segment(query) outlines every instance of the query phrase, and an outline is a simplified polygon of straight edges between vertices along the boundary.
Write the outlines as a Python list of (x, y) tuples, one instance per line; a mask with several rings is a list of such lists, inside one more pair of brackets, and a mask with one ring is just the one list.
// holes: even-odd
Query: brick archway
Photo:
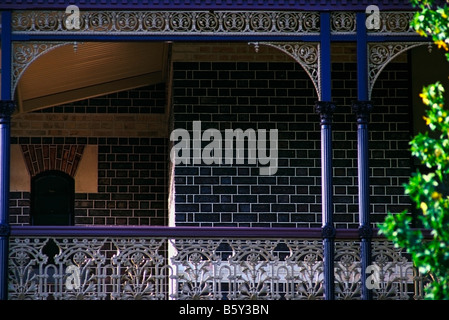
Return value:
[(73, 178), (75, 175), (79, 164), (83, 155), (84, 149), (84, 145), (23, 145), (21, 146), (26, 165), (31, 177), (33, 177), (45, 171), (51, 170), (55, 170), (63, 172), (67, 174)]

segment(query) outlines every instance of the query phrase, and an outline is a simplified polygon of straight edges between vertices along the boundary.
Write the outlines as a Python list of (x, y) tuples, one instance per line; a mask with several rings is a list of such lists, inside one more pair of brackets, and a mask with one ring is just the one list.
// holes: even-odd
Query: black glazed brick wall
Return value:
[[(168, 210), (167, 206), (168, 192), (168, 165), (167, 161), (168, 147), (168, 138), (85, 138), (81, 137), (53, 138), (22, 138), (12, 138), (13, 143), (84, 144), (91, 144), (98, 145), (98, 193), (76, 193), (75, 198), (75, 225), (168, 225)], [(11, 224), (29, 224), (29, 204), (30, 194), (26, 192), (11, 192), (10, 208)]]
[[(278, 129), (279, 147), (279, 167), (275, 176), (260, 176), (256, 165), (232, 165), (180, 164), (175, 167), (175, 208), (177, 225), (215, 226), (316, 227), (321, 225), (320, 129), (318, 116), (313, 107), (317, 99), (313, 85), (301, 67), (295, 63), (245, 62), (179, 62), (174, 64), (173, 100), (174, 128), (187, 129), (192, 137), (192, 121), (201, 121), (202, 131), (211, 128), (218, 129), (224, 137), (225, 129)], [(376, 108), (371, 116), (370, 135), (371, 195), (373, 222), (381, 221), (388, 210), (395, 210), (408, 206), (408, 200), (402, 194), (402, 184), (410, 172), (408, 144), (409, 135), (408, 98), (408, 64), (399, 63), (388, 66), (376, 84), (373, 95)], [(356, 63), (333, 63), (333, 96), (338, 108), (334, 116), (333, 132), (334, 200), (335, 220), (337, 227), (356, 227), (358, 223), (357, 148), (356, 119), (350, 108), (351, 102), (356, 96)]]
[[(227, 129), (278, 129), (279, 147), (279, 167), (275, 176), (260, 176), (258, 165), (178, 165), (175, 169), (175, 219), (177, 225), (216, 226), (316, 227), (321, 225), (320, 131), (318, 116), (313, 107), (317, 99), (312, 82), (298, 64), (286, 62), (174, 62), (173, 103), (174, 127), (191, 130), (193, 121), (201, 121), (203, 130), (214, 127), (223, 133)], [(39, 137), (12, 137), (12, 144), (93, 144), (99, 146), (99, 189), (97, 194), (76, 194), (76, 224), (162, 225), (168, 223), (168, 182), (169, 146), (167, 138)], [(410, 177), (410, 155), (408, 143), (411, 129), (409, 102), (409, 75), (407, 63), (389, 63), (378, 79), (372, 94), (375, 108), (370, 117), (371, 216), (373, 223), (380, 222), (388, 211), (399, 212), (409, 207), (408, 197), (404, 196), (402, 184)], [(349, 106), (356, 97), (356, 63), (333, 63), (332, 97), (338, 107), (333, 120), (334, 218), (337, 227), (356, 227), (358, 223), (357, 156), (357, 139), (355, 117)], [(137, 89), (111, 96), (80, 101), (76, 105), (51, 108), (41, 112), (125, 112), (125, 109), (116, 109), (117, 100), (123, 99), (123, 107), (137, 106), (135, 100), (144, 99), (146, 89)], [(10, 200), (11, 224), (27, 224), (29, 220), (29, 192), (12, 192)], [(75, 109), (79, 107), (93, 107), (97, 109)], [(161, 99), (163, 93), (155, 94)]]
[[(167, 161), (168, 147), (168, 138), (85, 138), (81, 137), (53, 138), (12, 138), (12, 143), (61, 144), (89, 144), (98, 145), (98, 193), (75, 193), (75, 225), (168, 225), (168, 210), (167, 206), (168, 192), (168, 165)], [(10, 201), (11, 224), (29, 224), (29, 204), (30, 196), (29, 192), (11, 192)]]

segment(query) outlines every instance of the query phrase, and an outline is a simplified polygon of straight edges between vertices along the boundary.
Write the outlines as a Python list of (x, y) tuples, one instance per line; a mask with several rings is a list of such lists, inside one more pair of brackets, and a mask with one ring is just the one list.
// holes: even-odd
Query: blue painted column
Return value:
[(15, 105), (11, 98), (11, 13), (5, 10), (2, 14), (2, 31), (1, 35), (2, 45), (2, 72), (0, 110), (0, 300), (6, 300), (8, 297), (8, 268), (9, 246), (9, 235), (10, 231), (9, 220), (9, 190), (10, 180), (10, 122), (11, 116), (15, 109)]
[(358, 164), (358, 186), (359, 208), (359, 230), (361, 257), (361, 277), (362, 293), (361, 295), (363, 300), (372, 300), (372, 289), (369, 289), (366, 282), (367, 278), (370, 274), (366, 273), (367, 267), (372, 264), (371, 240), (372, 236), (372, 229), (370, 223), (370, 198), (369, 167), (369, 146), (368, 148), (369, 136), (368, 126), (369, 120), (369, 115), (373, 108), (371, 101), (368, 101), (368, 63), (367, 40), (367, 31), (365, 25), (366, 17), (366, 13), (357, 13), (357, 54), (358, 100), (353, 102), (352, 108), (356, 115), (357, 121), (357, 134)]
[(372, 290), (367, 287), (366, 282), (367, 277), (370, 274), (366, 274), (367, 267), (372, 264), (371, 248), (372, 229), (370, 225), (370, 203), (369, 199), (370, 195), (369, 172), (369, 147), (368, 149), (369, 134), (368, 129), (369, 115), (373, 107), (370, 101), (354, 101), (352, 107), (357, 116), (357, 135), (358, 139), (357, 143), (358, 153), (358, 169), (359, 223), (359, 235), (361, 243), (361, 269), (362, 275), (361, 279), (362, 291), (362, 300), (372, 300)]
[(8, 296), (8, 267), (9, 245), (9, 235), (10, 231), (9, 220), (9, 204), (10, 160), (10, 117), (14, 110), (15, 106), (12, 101), (0, 100), (0, 264), (0, 300), (6, 300)]
[(333, 220), (333, 200), (332, 161), (332, 115), (335, 110), (335, 106), (332, 102), (318, 101), (315, 106), (315, 110), (320, 114), (321, 134), (321, 167), (322, 201), (322, 236), (323, 240), (324, 274), (324, 296), (326, 300), (334, 300), (335, 296), (334, 291), (334, 248), (335, 230)]
[(320, 59), (321, 101), (317, 101), (315, 105), (315, 111), (320, 114), (321, 134), (321, 173), (322, 195), (322, 236), (323, 240), (324, 274), (324, 298), (327, 300), (335, 300), (334, 285), (334, 249), (335, 229), (333, 221), (333, 188), (332, 145), (332, 117), (335, 110), (335, 104), (331, 102), (331, 66), (330, 13), (325, 12), (320, 14)]

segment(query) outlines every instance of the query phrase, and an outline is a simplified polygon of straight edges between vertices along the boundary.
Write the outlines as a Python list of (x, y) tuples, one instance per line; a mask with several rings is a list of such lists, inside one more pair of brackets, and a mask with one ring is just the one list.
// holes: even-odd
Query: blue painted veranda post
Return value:
[(15, 103), (11, 100), (12, 96), (11, 87), (11, 50), (12, 46), (11, 37), (11, 11), (3, 11), (1, 14), (2, 23), (1, 36), (2, 43), (1, 58), (2, 63), (1, 78), (0, 122), (0, 300), (6, 300), (8, 297), (8, 268), (9, 246), (9, 236), (10, 232), (9, 217), (10, 165), (10, 126), (11, 116), (15, 109)]
[(0, 264), (0, 300), (6, 300), (8, 295), (8, 265), (9, 243), (9, 234), (10, 230), (9, 223), (9, 195), (10, 155), (10, 119), (14, 109), (14, 103), (11, 101), (0, 100)]

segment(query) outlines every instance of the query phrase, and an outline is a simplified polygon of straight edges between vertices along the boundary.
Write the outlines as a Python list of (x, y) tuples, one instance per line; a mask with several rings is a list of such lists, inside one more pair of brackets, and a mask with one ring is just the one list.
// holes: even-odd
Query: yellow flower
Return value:
[(420, 207), (422, 210), (424, 214), (426, 214), (428, 207), (426, 203), (425, 202), (421, 202)]
[(423, 118), (426, 122), (426, 125), (428, 125), (432, 122), (431, 121), (428, 117), (423, 116)]
[(419, 29), (418, 31), (417, 29), (417, 33), (421, 36), (426, 36), (426, 34), (423, 30)]
[(433, 200), (441, 200), (442, 198), (442, 194), (436, 191), (434, 191), (431, 196)]
[(430, 102), (428, 98), (427, 99), (427, 94), (420, 93), (422, 94), (418, 95), (421, 97), (424, 104), (428, 105)]
[(438, 49), (440, 49), (442, 47), (447, 51), (448, 51), (448, 47), (446, 43), (442, 40), (439, 40), (435, 43), (438, 45)]

